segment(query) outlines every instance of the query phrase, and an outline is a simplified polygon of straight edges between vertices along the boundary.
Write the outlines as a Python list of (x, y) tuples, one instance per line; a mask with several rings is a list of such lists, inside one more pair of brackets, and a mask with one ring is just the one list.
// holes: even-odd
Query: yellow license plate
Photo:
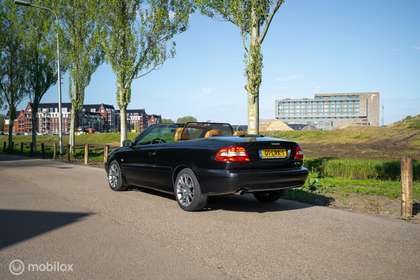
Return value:
[(288, 154), (286, 149), (264, 149), (260, 150), (260, 157), (263, 159), (271, 159), (286, 158)]

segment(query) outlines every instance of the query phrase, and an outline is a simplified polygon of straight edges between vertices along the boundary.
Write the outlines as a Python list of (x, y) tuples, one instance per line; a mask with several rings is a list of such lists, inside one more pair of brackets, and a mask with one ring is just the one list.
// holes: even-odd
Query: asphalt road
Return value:
[[(291, 201), (283, 200), (269, 206), (258, 205), (250, 196), (236, 196), (212, 199), (208, 211), (193, 213), (183, 212), (171, 197), (137, 189), (121, 193), (113, 192), (109, 189), (102, 169), (55, 162), (47, 160), (29, 159), (0, 155), (0, 279), (242, 279), (420, 279), (420, 225), (397, 220), (359, 214), (323, 207), (316, 207)], [(8, 264), (15, 259), (23, 260), (25, 271), (19, 276), (11, 275)], [(53, 265), (64, 271), (48, 271), (48, 264)], [(14, 272), (20, 272), (19, 265), (15, 263)]]

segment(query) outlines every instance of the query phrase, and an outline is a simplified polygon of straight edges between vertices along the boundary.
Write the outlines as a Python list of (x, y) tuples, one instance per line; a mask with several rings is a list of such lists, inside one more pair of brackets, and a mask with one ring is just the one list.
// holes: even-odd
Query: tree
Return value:
[(185, 117), (181, 117), (177, 119), (177, 123), (182, 123), (182, 124), (190, 122), (197, 122), (197, 119), (195, 117), (191, 116), (183, 116)]
[(163, 118), (162, 117), (161, 123), (164, 124), (172, 124), (175, 122), (173, 120), (168, 118), (169, 119)]
[(102, 21), (104, 26), (103, 45), (106, 60), (110, 63), (116, 76), (117, 84), (117, 101), (120, 111), (120, 125), (121, 129), (120, 138), (121, 145), (127, 138), (127, 120), (126, 111), (131, 98), (131, 85), (134, 80), (145, 76), (163, 64), (168, 57), (173, 57), (175, 53), (175, 43), (172, 41), (172, 48), (167, 47), (175, 34), (186, 30), (190, 13), (192, 9), (192, 2), (184, 0), (108, 0), (103, 3)]
[(68, 64), (72, 91), (70, 92), (70, 96), (72, 105), (71, 111), (69, 143), (71, 147), (71, 152), (73, 152), (75, 141), (75, 136), (76, 118), (84, 102), (85, 90), (90, 82), (92, 75), (103, 60), (103, 51), (100, 45), (100, 31), (98, 27), (98, 12), (101, 2), (100, 0), (62, 0), (59, 4), (61, 23), (61, 33), (64, 43), (64, 61)]
[[(34, 148), (36, 148), (36, 132), (38, 124), (37, 119), (37, 114), (40, 103), (44, 95), (50, 87), (56, 83), (57, 79), (56, 56), (56, 43), (55, 34), (53, 34), (58, 31), (53, 29), (53, 20), (51, 16), (47, 11), (35, 8), (26, 8), (24, 11), (24, 21), (25, 25), (23, 29), (24, 44), (27, 51), (26, 78), (26, 82), (29, 92), (29, 99), (32, 105), (32, 143)], [(65, 69), (64, 64), (61, 64), (63, 72)]]
[(262, 75), (263, 59), (261, 50), (261, 46), (267, 34), (273, 18), (285, 0), (195, 0), (202, 13), (210, 17), (220, 17), (224, 20), (232, 23), (239, 28), (242, 39), (245, 52), (246, 70), (247, 83), (245, 87), (248, 94), (248, 134), (259, 134), (259, 90), (262, 80)]
[(10, 150), (12, 147), (13, 125), (17, 115), (16, 108), (28, 92), (25, 86), (25, 68), (27, 64), (26, 59), (26, 51), (23, 42), (22, 28), (23, 24), (22, 19), (22, 10), (16, 7), (11, 0), (5, 0), (0, 3), (0, 18), (1, 22), (0, 29), (0, 97), (0, 103), (4, 104), (5, 108), (8, 112), (9, 125), (8, 128), (8, 146)]
[[(0, 131), (3, 131), (4, 129), (4, 117), (1, 113), (0, 115)], [(1, 102), (0, 104), (0, 109), (1, 107)]]

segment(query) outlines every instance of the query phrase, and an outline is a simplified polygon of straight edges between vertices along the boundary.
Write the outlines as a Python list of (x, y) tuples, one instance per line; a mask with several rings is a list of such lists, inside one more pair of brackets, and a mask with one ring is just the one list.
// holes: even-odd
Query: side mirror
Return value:
[(134, 143), (130, 140), (124, 140), (123, 143), (123, 147), (131, 147), (133, 144)]

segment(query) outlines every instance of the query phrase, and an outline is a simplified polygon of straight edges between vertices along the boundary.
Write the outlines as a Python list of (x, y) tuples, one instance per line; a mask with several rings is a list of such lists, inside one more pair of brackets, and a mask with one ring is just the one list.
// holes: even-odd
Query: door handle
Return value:
[(147, 154), (149, 154), (149, 156), (156, 156), (156, 151), (151, 151)]

